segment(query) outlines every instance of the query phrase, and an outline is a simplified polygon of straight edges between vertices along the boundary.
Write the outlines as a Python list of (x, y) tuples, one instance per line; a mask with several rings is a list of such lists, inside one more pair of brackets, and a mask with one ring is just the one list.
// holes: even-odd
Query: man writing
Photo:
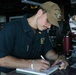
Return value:
[(61, 11), (58, 5), (50, 1), (46, 2), (40, 5), (40, 9), (38, 10), (36, 14), (31, 17), (27, 18), (26, 14), (22, 19), (18, 19), (14, 21), (7, 23), (4, 27), (0, 32), (0, 71), (5, 72), (9, 72), (14, 69), (17, 68), (32, 68), (39, 71), (47, 69), (50, 67), (50, 63), (48, 61), (44, 60), (42, 60), (40, 56), (42, 55), (43, 56), (47, 59), (51, 60), (55, 60), (55, 63), (52, 65), (54, 65), (60, 62), (61, 61), (62, 61), (62, 65), (61, 63), (59, 69), (65, 69), (68, 65), (69, 64), (65, 61), (64, 57), (60, 56), (58, 58), (58, 55), (53, 51), (52, 46), (49, 40), (48, 34), (47, 33), (47, 29), (48, 29), (52, 26), (50, 25), (58, 26), (58, 22), (60, 19), (61, 15)]

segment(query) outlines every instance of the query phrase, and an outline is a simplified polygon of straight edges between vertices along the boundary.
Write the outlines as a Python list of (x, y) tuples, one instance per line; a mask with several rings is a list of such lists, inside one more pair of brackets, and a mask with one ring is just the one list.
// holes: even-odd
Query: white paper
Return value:
[(17, 68), (16, 71), (18, 72), (22, 72), (20, 73), (24, 72), (22, 73), (28, 73), (40, 75), (48, 75), (52, 73), (58, 69), (58, 65), (56, 65), (54, 66), (49, 68), (49, 69), (41, 71), (32, 70), (31, 68)]

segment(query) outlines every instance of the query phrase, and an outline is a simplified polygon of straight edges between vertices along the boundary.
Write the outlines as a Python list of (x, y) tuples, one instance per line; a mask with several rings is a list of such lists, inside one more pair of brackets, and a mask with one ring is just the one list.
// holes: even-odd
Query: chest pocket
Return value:
[(33, 44), (33, 48), (32, 52), (31, 52), (35, 59), (36, 58), (40, 58), (40, 56), (43, 52), (44, 48), (44, 44), (45, 38), (36, 38)]

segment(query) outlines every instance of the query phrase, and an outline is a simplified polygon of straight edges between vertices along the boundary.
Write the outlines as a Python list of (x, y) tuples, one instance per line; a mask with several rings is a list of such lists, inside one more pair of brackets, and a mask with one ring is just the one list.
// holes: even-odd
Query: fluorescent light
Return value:
[(28, 4), (40, 6), (40, 3), (38, 3), (33, 1), (25, 0), (21, 0), (22, 3), (27, 3)]

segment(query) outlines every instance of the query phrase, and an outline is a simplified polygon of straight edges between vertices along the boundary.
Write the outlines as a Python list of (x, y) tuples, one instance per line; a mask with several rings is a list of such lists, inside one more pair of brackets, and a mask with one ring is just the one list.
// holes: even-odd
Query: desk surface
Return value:
[[(74, 69), (69, 67), (65, 70), (58, 70), (52, 74), (50, 75), (76, 75), (76, 69)], [(16, 71), (12, 71), (12, 72), (5, 74), (8, 75), (33, 75), (31, 74), (25, 74), (17, 73)], [(73, 61), (75, 60), (70, 60), (70, 65)], [(76, 60), (76, 58), (74, 59)], [(76, 61), (74, 62), (76, 63)]]

